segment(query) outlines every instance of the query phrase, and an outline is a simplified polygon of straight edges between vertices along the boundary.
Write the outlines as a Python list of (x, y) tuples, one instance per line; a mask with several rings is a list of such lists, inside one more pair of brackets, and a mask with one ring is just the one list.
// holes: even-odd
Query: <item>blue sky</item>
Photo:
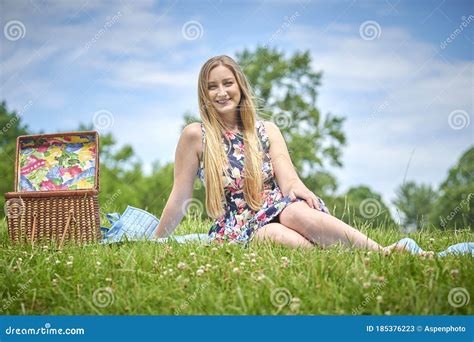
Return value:
[(266, 44), (287, 52), (310, 50), (314, 69), (323, 72), (322, 85), (319, 89), (318, 107), (322, 114), (330, 113), (347, 117), (344, 129), (349, 142), (343, 153), (344, 168), (335, 170), (342, 192), (355, 185), (366, 184), (382, 195), (387, 203), (394, 199), (394, 189), (406, 179), (437, 185), (446, 177), (447, 171), (474, 141), (473, 104), (474, 9), (471, 1), (239, 1), (47, 1), (38, 0), (22, 1), (1, 1), (0, 96), (35, 131), (53, 132), (75, 130), (80, 123), (93, 123), (102, 132), (112, 131), (120, 144), (130, 143), (148, 170), (153, 161), (167, 162), (173, 159), (185, 111), (197, 113), (197, 78), (200, 67), (211, 55), (226, 54), (234, 57), (236, 52)]

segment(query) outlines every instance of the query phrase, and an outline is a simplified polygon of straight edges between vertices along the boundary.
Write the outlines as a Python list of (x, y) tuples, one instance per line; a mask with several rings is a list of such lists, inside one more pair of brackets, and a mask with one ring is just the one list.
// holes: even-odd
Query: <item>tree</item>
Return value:
[[(9, 112), (7, 108), (6, 102), (3, 101), (0, 105), (0, 179), (2, 180), (0, 183), (0, 190), (1, 194), (6, 192), (13, 191), (14, 181), (16, 149), (16, 136), (28, 134), (28, 127), (22, 123), (22, 119), (15, 111)], [(0, 203), (3, 208), (4, 205), (4, 197), (1, 195)], [(2, 210), (0, 215), (4, 216), (4, 211)]]
[(472, 229), (474, 218), (474, 145), (466, 151), (462, 155), (458, 163), (449, 170), (447, 178), (440, 186), (440, 195), (434, 206), (430, 221), (435, 225), (444, 229), (450, 228), (465, 229)]
[(404, 217), (402, 223), (406, 226), (416, 227), (416, 229), (420, 229), (426, 226), (429, 222), (429, 216), (433, 210), (434, 204), (437, 198), (437, 194), (430, 185), (423, 185), (425, 184), (418, 185), (414, 182), (408, 182), (401, 185), (396, 191), (397, 198), (393, 201), (394, 205), (401, 211)]

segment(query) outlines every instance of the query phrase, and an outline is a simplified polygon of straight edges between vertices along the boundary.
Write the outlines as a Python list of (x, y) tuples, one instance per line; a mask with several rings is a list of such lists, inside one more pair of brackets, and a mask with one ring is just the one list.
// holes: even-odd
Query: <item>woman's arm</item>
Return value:
[(192, 198), (195, 177), (199, 166), (199, 156), (202, 149), (201, 130), (199, 123), (192, 123), (185, 127), (181, 135), (176, 149), (175, 158), (173, 187), (164, 209), (158, 226), (155, 232), (155, 238), (167, 237), (173, 232), (185, 214), (186, 209), (184, 206), (186, 201)]
[(321, 209), (318, 201), (316, 195), (305, 186), (300, 179), (293, 165), (284, 139), (278, 127), (272, 122), (264, 122), (266, 130), (268, 134), (270, 142), (270, 155), (277, 183), (285, 196), (288, 195), (291, 199), (295, 199), (297, 197), (304, 199), (311, 208)]

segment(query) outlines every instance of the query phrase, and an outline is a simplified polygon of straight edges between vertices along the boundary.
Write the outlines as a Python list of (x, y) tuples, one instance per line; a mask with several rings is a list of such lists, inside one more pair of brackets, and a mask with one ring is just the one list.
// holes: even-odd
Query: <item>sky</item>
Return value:
[(86, 1), (1, 0), (0, 15), (0, 97), (33, 131), (52, 132), (77, 130), (80, 123), (91, 124), (101, 133), (113, 132), (119, 145), (130, 144), (148, 171), (155, 160), (161, 163), (172, 162), (185, 112), (198, 114), (197, 95), (198, 73), (204, 62), (212, 56), (224, 54), (235, 57), (237, 52), (263, 45), (277, 48), (289, 56), (297, 51), (310, 51), (313, 69), (323, 73), (317, 105), (322, 115), (330, 114), (347, 117), (343, 127), (348, 142), (342, 153), (343, 168), (330, 169), (337, 176), (340, 194), (353, 186), (367, 185), (380, 194), (388, 205), (394, 199), (396, 188), (405, 181), (431, 184), (436, 189), (465, 150), (474, 144), (473, 102), (474, 86), (474, 3), (470, 1), (397, 1), (393, 0), (369, 1), (236, 1), (214, 0), (191, 1)]

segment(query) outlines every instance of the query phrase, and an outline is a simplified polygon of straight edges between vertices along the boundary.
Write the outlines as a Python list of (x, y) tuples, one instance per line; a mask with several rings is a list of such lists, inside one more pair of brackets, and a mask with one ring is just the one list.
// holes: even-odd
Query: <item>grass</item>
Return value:
[[(357, 315), (472, 315), (474, 311), (471, 298), (474, 279), (472, 256), (450, 256), (443, 258), (424, 258), (398, 253), (386, 256), (361, 250), (347, 250), (339, 246), (328, 249), (294, 250), (270, 244), (251, 245), (246, 249), (238, 245), (158, 244), (150, 242), (130, 242), (105, 246), (97, 244), (83, 246), (67, 245), (60, 251), (52, 245), (39, 246), (13, 245), (8, 240), (6, 222), (0, 222), (0, 310), (2, 315), (96, 315), (222, 315)], [(469, 230), (459, 231), (428, 231), (409, 234), (425, 249), (440, 251), (457, 242), (474, 241), (474, 234)], [(394, 242), (407, 235), (395, 229), (378, 230), (361, 228), (372, 238), (384, 245)], [(176, 233), (181, 234), (206, 232), (210, 222), (190, 219), (182, 222)]]

